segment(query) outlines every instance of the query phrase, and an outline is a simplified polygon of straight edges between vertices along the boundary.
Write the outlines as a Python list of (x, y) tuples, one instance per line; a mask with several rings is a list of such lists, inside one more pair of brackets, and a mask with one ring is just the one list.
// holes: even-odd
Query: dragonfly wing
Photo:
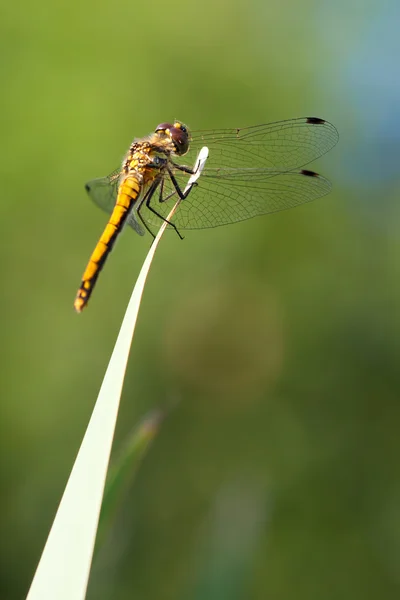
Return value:
[[(331, 182), (322, 176), (312, 171), (307, 170), (289, 171), (271, 171), (264, 169), (209, 169), (201, 174), (197, 184), (186, 199), (182, 200), (172, 220), (178, 229), (194, 229), (211, 228), (241, 221), (257, 216), (280, 211), (312, 201), (331, 192)], [(150, 205), (165, 219), (178, 198), (170, 179), (164, 181), (163, 199), (167, 198), (169, 194), (173, 194), (168, 200), (160, 203), (159, 198), (153, 197)], [(148, 224), (159, 227), (162, 223), (161, 219), (143, 205), (139, 212)], [(175, 176), (182, 190), (185, 186), (189, 176), (176, 172)]]
[(120, 172), (117, 170), (106, 177), (100, 178), (89, 181), (85, 186), (85, 188), (89, 196), (95, 204), (107, 213), (111, 213), (115, 205), (118, 192), (119, 180), (119, 176)]
[[(85, 188), (89, 196), (96, 205), (107, 213), (111, 214), (115, 205), (118, 193), (120, 177), (120, 171), (118, 168), (109, 175), (105, 177), (92, 180), (85, 185)], [(127, 220), (127, 224), (133, 228), (139, 235), (143, 236), (145, 232), (139, 223), (136, 211), (133, 210)]]
[(181, 202), (173, 220), (178, 229), (194, 229), (209, 228), (242, 221), (257, 216), (280, 211), (312, 201), (329, 193), (331, 189), (331, 182), (313, 171), (305, 170), (272, 173), (261, 170), (257, 173), (253, 173), (251, 179), (245, 180), (238, 173), (232, 172), (231, 177), (227, 176), (223, 179), (217, 176), (200, 177), (198, 186), (193, 189), (186, 199)]
[(143, 227), (139, 222), (140, 219), (137, 213), (137, 209), (134, 206), (130, 214), (127, 219), (127, 225), (128, 225), (133, 229), (141, 236), (145, 236), (145, 231)]
[(265, 168), (273, 170), (293, 170), (298, 169), (315, 160), (330, 150), (338, 141), (338, 133), (335, 127), (327, 121), (316, 117), (306, 117), (238, 129), (227, 129), (195, 131), (190, 146), (190, 151), (184, 158), (186, 165), (190, 166), (194, 164), (197, 154), (202, 146), (207, 146), (209, 150), (209, 157), (207, 163), (207, 168), (229, 167), (234, 168)]

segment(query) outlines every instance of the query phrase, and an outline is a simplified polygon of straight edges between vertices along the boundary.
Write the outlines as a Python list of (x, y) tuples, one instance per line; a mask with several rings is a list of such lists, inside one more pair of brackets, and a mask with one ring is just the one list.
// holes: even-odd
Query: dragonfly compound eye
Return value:
[(175, 128), (181, 129), (184, 133), (187, 133), (187, 128), (183, 123), (179, 121), (175, 121), (173, 125), (174, 129)]
[(183, 131), (181, 128), (171, 127), (170, 130), (170, 135), (172, 140), (174, 144), (176, 154), (181, 155), (185, 154), (189, 148), (189, 136), (187, 130)]
[(155, 130), (156, 133), (161, 132), (165, 132), (165, 131), (170, 129), (174, 127), (173, 126), (171, 123), (162, 123), (158, 125)]

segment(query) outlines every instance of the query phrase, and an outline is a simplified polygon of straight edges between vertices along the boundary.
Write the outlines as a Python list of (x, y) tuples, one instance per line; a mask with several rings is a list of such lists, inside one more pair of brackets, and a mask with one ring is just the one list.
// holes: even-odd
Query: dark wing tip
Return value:
[(319, 177), (319, 174), (315, 172), (310, 170), (302, 169), (299, 173), (305, 176), (312, 177)]
[(325, 124), (326, 122), (325, 120), (317, 117), (307, 117), (307, 123), (312, 124)]
[(88, 184), (90, 183), (86, 183), (85, 186), (85, 190), (89, 193), (91, 189), (90, 185)]

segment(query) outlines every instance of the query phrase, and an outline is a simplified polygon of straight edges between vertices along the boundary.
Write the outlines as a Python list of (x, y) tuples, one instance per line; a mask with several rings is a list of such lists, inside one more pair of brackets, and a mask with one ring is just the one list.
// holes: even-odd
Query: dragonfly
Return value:
[[(102, 268), (123, 228), (128, 225), (140, 236), (148, 231), (154, 238), (154, 231), (165, 221), (182, 239), (181, 230), (211, 228), (237, 222), (297, 206), (324, 196), (330, 192), (332, 186), (328, 179), (304, 167), (333, 148), (338, 140), (338, 133), (334, 125), (319, 117), (304, 117), (241, 128), (190, 131), (182, 122), (160, 123), (152, 134), (133, 141), (120, 167), (106, 177), (95, 179), (86, 184), (85, 189), (95, 204), (111, 215), (84, 272), (74, 305), (76, 311), (81, 312), (88, 302)], [(195, 174), (193, 166), (200, 149), (208, 146), (209, 158), (197, 182), (187, 186), (189, 178)], [(172, 206), (179, 200), (179, 206), (171, 220), (167, 219)]]

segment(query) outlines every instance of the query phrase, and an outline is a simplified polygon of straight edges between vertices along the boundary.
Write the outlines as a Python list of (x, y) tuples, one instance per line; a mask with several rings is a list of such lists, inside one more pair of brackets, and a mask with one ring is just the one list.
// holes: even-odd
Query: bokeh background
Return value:
[(323, 200), (288, 211), (219, 229), (187, 233), (183, 243), (174, 234), (164, 236), (147, 285), (129, 365), (115, 442), (116, 451), (139, 420), (154, 408), (168, 409), (168, 415), (126, 494), (114, 524), (94, 564), (87, 597), (99, 599), (316, 600), (398, 598), (400, 593), (400, 368), (400, 241), (400, 109), (399, 43), (400, 9), (398, 0), (271, 0), (146, 3), (126, 2), (30, 2), (23, 0), (1, 6), (1, 220), (1, 340), (0, 599), (24, 599), (98, 392), (130, 292), (150, 242), (126, 230), (102, 274), (88, 310), (78, 317), (71, 308), (81, 274), (107, 218), (86, 199), (83, 182), (114, 170), (134, 136), (146, 135), (158, 123), (178, 117), (194, 129), (246, 125), (300, 116), (321, 116), (339, 128), (340, 144), (313, 167), (334, 181), (334, 192)]

